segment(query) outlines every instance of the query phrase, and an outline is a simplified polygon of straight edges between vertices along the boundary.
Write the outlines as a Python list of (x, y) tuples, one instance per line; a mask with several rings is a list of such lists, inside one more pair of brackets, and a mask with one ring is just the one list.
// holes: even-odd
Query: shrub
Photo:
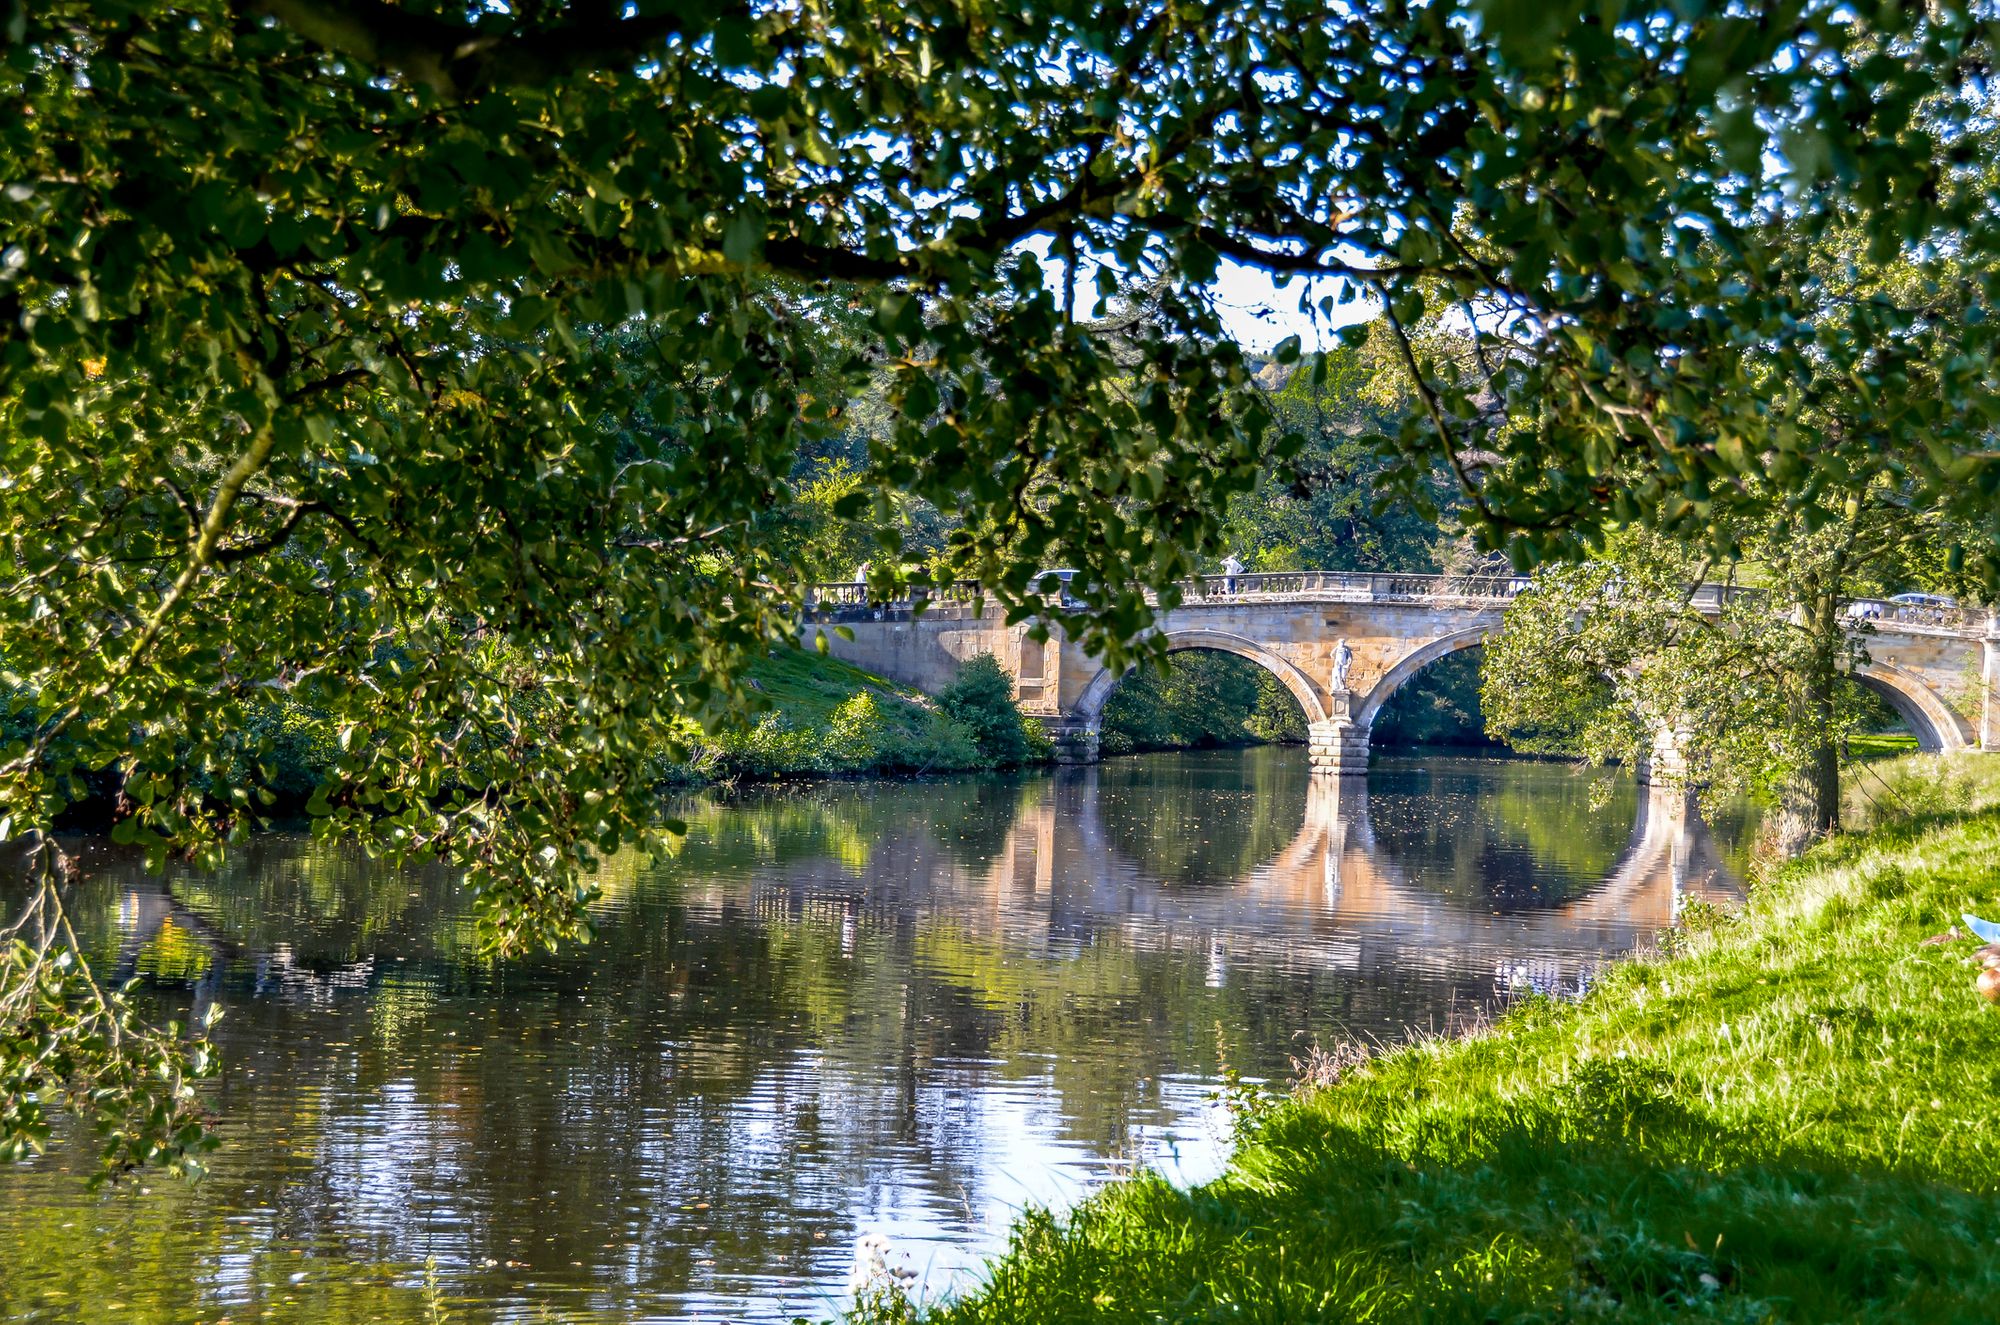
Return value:
[(827, 771), (856, 772), (873, 770), (881, 760), (886, 734), (886, 723), (880, 706), (871, 692), (863, 691), (852, 695), (835, 710), (820, 746), (819, 761)]
[(274, 796), (271, 805), (260, 807), (265, 813), (297, 814), (331, 773), (339, 753), (336, 731), (322, 712), (287, 696), (262, 705), (252, 714), (248, 728), (255, 743), (270, 742), (253, 768), (247, 764), (233, 771), (234, 778), (242, 785), (261, 785)]
[(759, 780), (799, 776), (963, 771), (987, 765), (969, 730), (945, 715), (865, 690), (850, 695), (816, 719), (782, 711), (767, 714), (753, 727), (696, 738), (692, 766), (667, 770), (663, 780), (705, 776)]
[(1025, 721), (1014, 698), (1012, 682), (992, 653), (982, 653), (964, 663), (954, 681), (936, 697), (939, 710), (970, 733), (982, 759), (995, 767), (1015, 767), (1028, 761), (1030, 750)]

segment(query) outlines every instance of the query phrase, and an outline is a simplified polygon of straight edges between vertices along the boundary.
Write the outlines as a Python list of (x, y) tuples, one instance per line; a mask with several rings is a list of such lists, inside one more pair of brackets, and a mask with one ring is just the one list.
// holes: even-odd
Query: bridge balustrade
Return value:
[[(1351, 601), (1508, 601), (1529, 586), (1526, 576), (1458, 576), (1308, 571), (1247, 573), (1234, 576), (1216, 575), (1176, 582), (1183, 603), (1248, 598), (1334, 598)], [(807, 590), (807, 611), (809, 620), (904, 619), (922, 605), (930, 618), (970, 615), (970, 607), (986, 595), (975, 581), (958, 581), (913, 590), (907, 597), (887, 602), (872, 600), (864, 582), (819, 584)]]
[[(1507, 602), (1532, 584), (1528, 576), (1450, 576), (1361, 572), (1299, 571), (1215, 575), (1176, 582), (1183, 603), (1263, 599), (1329, 599), (1364, 602)], [(807, 621), (909, 620), (920, 612), (931, 620), (968, 619), (988, 595), (978, 582), (962, 580), (916, 588), (906, 597), (887, 602), (872, 599), (864, 582), (816, 584), (807, 590)], [(1901, 602), (1871, 598), (1847, 600), (1842, 610), (1857, 625), (1885, 625), (1958, 634), (1996, 628), (1983, 610), (1955, 605)], [(1732, 603), (1767, 599), (1764, 589), (1705, 583), (1691, 591), (1688, 602), (1699, 609), (1718, 612)]]
[(1902, 626), (1937, 629), (1958, 633), (1979, 626), (1985, 616), (1979, 610), (1956, 605), (1899, 602), (1879, 599), (1856, 599), (1846, 601), (1845, 610), (1850, 619), (1858, 622), (1891, 623)]

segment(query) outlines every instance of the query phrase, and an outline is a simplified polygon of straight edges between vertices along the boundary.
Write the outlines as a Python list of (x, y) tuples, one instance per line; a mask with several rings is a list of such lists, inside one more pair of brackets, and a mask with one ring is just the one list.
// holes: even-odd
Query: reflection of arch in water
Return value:
[[(1317, 686), (1299, 667), (1249, 638), (1224, 631), (1199, 629), (1168, 633), (1166, 637), (1169, 652), (1206, 650), (1231, 654), (1251, 661), (1276, 677), (1294, 697), (1308, 723), (1325, 722), (1328, 716)], [(1096, 725), (1113, 690), (1126, 673), (1115, 673), (1104, 667), (1085, 686), (1074, 709), (1078, 719)]]
[(1743, 899), (1743, 890), (1723, 860), (1715, 837), (1698, 813), (1692, 792), (1666, 782), (1642, 786), (1638, 817), (1626, 847), (1600, 892), (1607, 897), (1625, 896), (1663, 879), (1671, 890), (1673, 916), (1678, 916), (1683, 903), (1690, 899), (1737, 902)]
[(1187, 889), (1158, 876), (1120, 849), (1105, 820), (1099, 768), (1067, 770), (1054, 780), (1051, 795), (1020, 823), (989, 878), (1044, 897), (1053, 933), (1080, 936), (1108, 922), (1143, 919), (1185, 930), (1296, 928), (1302, 905), (1312, 913), (1314, 934), (1364, 936), (1437, 948), (1632, 947), (1671, 923), (1686, 896), (1738, 896), (1710, 836), (1683, 791), (1663, 785), (1644, 788), (1627, 842), (1605, 879), (1559, 906), (1501, 914), (1457, 903), (1415, 883), (1375, 838), (1366, 779), (1310, 779), (1300, 831), (1270, 859), (1245, 873), (1237, 888)]
[(1353, 962), (1357, 943), (1391, 964), (1431, 964), (1536, 952), (1578, 961), (1641, 945), (1673, 921), (1684, 896), (1727, 893), (1730, 883), (1712, 843), (1681, 791), (1663, 786), (1647, 789), (1625, 846), (1602, 880), (1562, 904), (1499, 913), (1423, 887), (1379, 841), (1370, 816), (1368, 782), (1360, 778), (1308, 778), (1300, 829), (1263, 861), (1234, 876), (1234, 886), (1190, 887), (1164, 876), (1120, 847), (1112, 790), (1100, 765), (1061, 770), (1020, 800), (1014, 824), (990, 854), (975, 863), (934, 848), (913, 868), (856, 875), (834, 864), (791, 861), (757, 883), (758, 891), (810, 896), (835, 893), (866, 907), (908, 904), (934, 888), (965, 898), (984, 896), (987, 921), (1027, 948), (1084, 943), (1109, 929), (1130, 928), (1154, 941), (1197, 942), (1205, 949), (1214, 933), (1235, 933), (1306, 969)]
[(1366, 781), (1351, 779), (1314, 779), (1301, 833), (1269, 864), (1251, 876), (1255, 885), (1311, 892), (1332, 915), (1425, 937), (1440, 945), (1475, 942), (1479, 935), (1507, 925), (1529, 943), (1548, 942), (1589, 929), (1619, 935), (1626, 946), (1636, 945), (1673, 921), (1686, 897), (1738, 898), (1742, 895), (1722, 864), (1716, 845), (1684, 790), (1664, 785), (1643, 787), (1637, 818), (1624, 850), (1603, 882), (1560, 906), (1502, 917), (1459, 907), (1410, 882), (1398, 864), (1377, 844), (1370, 819)]
[(1905, 721), (1924, 752), (1949, 753), (1964, 750), (1974, 745), (1975, 739), (1964, 719), (1921, 679), (1892, 665), (1871, 661), (1855, 669), (1852, 678), (1888, 702)]

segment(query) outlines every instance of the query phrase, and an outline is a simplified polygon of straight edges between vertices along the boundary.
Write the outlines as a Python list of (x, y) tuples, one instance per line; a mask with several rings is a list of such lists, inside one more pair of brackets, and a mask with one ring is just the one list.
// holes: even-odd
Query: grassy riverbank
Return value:
[(1253, 1113), (1231, 1172), (1192, 1194), (1146, 1178), (1114, 1187), (1066, 1219), (1029, 1216), (983, 1288), (931, 1316), (937, 1322), (1232, 1320), (1461, 1321), (1620, 1319), (1987, 1321), (2000, 1297), (2000, 1013), (1973, 992), (1972, 942), (1923, 946), (1965, 910), (2000, 913), (2000, 760), (1987, 755), (1940, 774), (1934, 764), (1899, 760), (1874, 781), (1874, 828), (1827, 844), (1758, 885), (1742, 914), (1677, 936), (1678, 954), (1623, 962), (1580, 1005), (1529, 1005), (1468, 1040), (1416, 1044), (1350, 1069), (1335, 1083)]
[[(978, 733), (948, 716), (936, 702), (914, 690), (827, 656), (797, 648), (782, 648), (751, 666), (748, 679), (771, 707), (744, 729), (708, 737), (691, 728), (688, 739), (695, 752), (692, 762), (673, 771), (687, 780), (741, 779), (938, 773), (986, 769), (996, 765), (991, 752), (982, 748)], [(1053, 753), (1037, 724), (1023, 727), (1031, 742), (1030, 757), (1039, 762)]]

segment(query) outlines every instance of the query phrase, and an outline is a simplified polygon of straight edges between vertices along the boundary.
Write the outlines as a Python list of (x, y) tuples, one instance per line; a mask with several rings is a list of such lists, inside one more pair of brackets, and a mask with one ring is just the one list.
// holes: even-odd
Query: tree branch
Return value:
[(1482, 517), (1492, 523), (1500, 523), (1486, 502), (1483, 493), (1465, 468), (1435, 393), (1425, 378), (1416, 359), (1407, 334), (1384, 285), (1378, 280), (1371, 283), (1384, 306), (1385, 317), (1403, 364), (1445, 451), (1446, 457), (1464, 493), (1478, 508)]
[(75, 704), (41, 730), (35, 741), (21, 754), (0, 767), (0, 776), (12, 775), (34, 766), (86, 707), (102, 701), (132, 672), (164, 630), (165, 624), (200, 576), (213, 562), (230, 513), (249, 480), (264, 466), (275, 444), (275, 428), (268, 420), (252, 437), (250, 445), (222, 477), (182, 571), (138, 631), (130, 647), (110, 668), (107, 675)]
[(213, 557), (213, 564), (220, 566), (230, 565), (271, 551), (283, 545), (306, 514), (321, 509), (320, 504), (312, 501), (293, 503), (283, 519), (268, 533), (228, 547), (217, 547)]
[(417, 14), (387, 0), (244, 0), (244, 6), (277, 19), (308, 42), (379, 69), (391, 69), (453, 101), (498, 84), (544, 83), (574, 71), (636, 64), (651, 48), (688, 27), (682, 13), (624, 18), (615, 5), (544, 28), (508, 29), (497, 23), (465, 25)]

